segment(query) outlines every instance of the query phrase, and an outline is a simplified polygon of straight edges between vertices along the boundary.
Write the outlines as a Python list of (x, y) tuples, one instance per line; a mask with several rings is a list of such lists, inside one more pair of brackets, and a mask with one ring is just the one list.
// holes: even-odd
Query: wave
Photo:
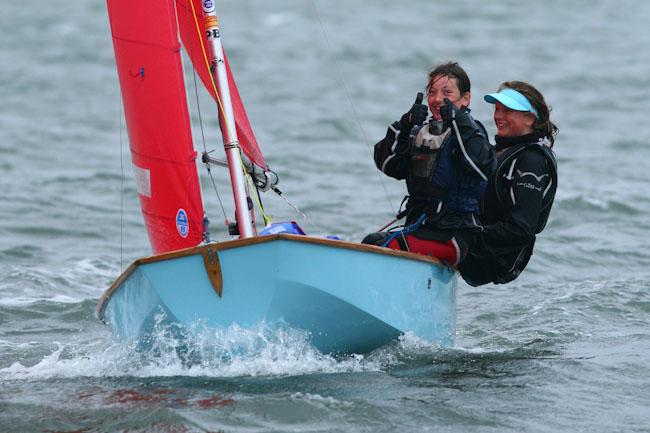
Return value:
[[(443, 349), (408, 333), (395, 342), (366, 355), (337, 356), (322, 354), (310, 345), (305, 332), (297, 329), (272, 327), (262, 324), (254, 328), (242, 328), (236, 325), (223, 329), (214, 329), (203, 327), (199, 330), (193, 330), (190, 338), (185, 335), (179, 338), (179, 330), (168, 326), (158, 329), (145, 350), (136, 343), (125, 343), (113, 340), (107, 333), (85, 335), (82, 342), (65, 343), (59, 342), (49, 343), (50, 350), (32, 363), (17, 361), (0, 370), (0, 380), (35, 380), (85, 377), (98, 378), (141, 377), (232, 378), (278, 377), (386, 371), (406, 365), (446, 363), (466, 356), (467, 351), (460, 349)], [(11, 343), (5, 342), (5, 350)], [(31, 351), (39, 348), (30, 347)]]
[(53, 343), (55, 348), (31, 365), (16, 361), (0, 371), (0, 381), (84, 378), (206, 378), (210, 379), (249, 378), (277, 378), (325, 374), (336, 374), (380, 372), (401, 376), (415, 374), (468, 374), (487, 365), (496, 365), (558, 356), (559, 352), (548, 347), (548, 343), (538, 340), (505, 349), (463, 348), (441, 348), (410, 334), (403, 335), (400, 339), (367, 355), (333, 356), (320, 353), (308, 343), (307, 335), (301, 330), (271, 328), (261, 325), (257, 328), (245, 329), (235, 325), (226, 329), (216, 330), (206, 328), (190, 341), (178, 339), (175, 331), (169, 328), (159, 330), (150, 346), (144, 351), (135, 344), (126, 344), (107, 338), (76, 344)]
[(579, 195), (577, 196), (560, 198), (556, 201), (554, 210), (557, 214), (558, 211), (596, 213), (600, 214), (604, 212), (618, 215), (623, 214), (630, 216), (641, 215), (645, 215), (645, 209), (628, 201), (625, 202), (601, 197), (590, 197)]
[(93, 342), (89, 341), (81, 345), (56, 343), (56, 348), (33, 365), (16, 362), (0, 371), (0, 380), (39, 380), (53, 378), (96, 377), (205, 377), (220, 378), (250, 376), (290, 376), (320, 373), (335, 373), (376, 369), (372, 363), (367, 364), (362, 356), (354, 356), (341, 359), (322, 354), (310, 346), (304, 333), (293, 329), (269, 329), (263, 326), (252, 329), (244, 329), (235, 325), (227, 329), (217, 330), (206, 328), (189, 341), (185, 339), (179, 341), (176, 330), (169, 328), (159, 329), (145, 352), (134, 343), (127, 344), (107, 338)]
[[(102, 292), (120, 272), (119, 265), (113, 258), (105, 257), (86, 257), (80, 259), (76, 258), (56, 269), (31, 265), (14, 265), (6, 267), (0, 277), (0, 306), (15, 306), (35, 304), (43, 302), (66, 303), (75, 303), (90, 299), (96, 300)], [(38, 252), (38, 249), (22, 247), (20, 248)]]

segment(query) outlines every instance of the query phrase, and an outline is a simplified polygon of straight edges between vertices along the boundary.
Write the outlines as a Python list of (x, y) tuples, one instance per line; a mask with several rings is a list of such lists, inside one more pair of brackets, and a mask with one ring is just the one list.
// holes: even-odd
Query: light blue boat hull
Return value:
[[(254, 327), (263, 322), (268, 324), (279, 323), (308, 332), (311, 343), (323, 353), (367, 353), (395, 339), (403, 333), (410, 332), (427, 341), (446, 347), (453, 345), (455, 331), (456, 277), (454, 271), (422, 256), (352, 243), (283, 234), (208, 245), (136, 261), (103, 296), (98, 308), (99, 317), (120, 337), (126, 340), (146, 341), (153, 327), (162, 320), (191, 329), (193, 324), (200, 323), (209, 327), (228, 327), (235, 324), (245, 328)], [(209, 247), (218, 257), (222, 281), (222, 292), (220, 297), (207, 273), (202, 253)]]

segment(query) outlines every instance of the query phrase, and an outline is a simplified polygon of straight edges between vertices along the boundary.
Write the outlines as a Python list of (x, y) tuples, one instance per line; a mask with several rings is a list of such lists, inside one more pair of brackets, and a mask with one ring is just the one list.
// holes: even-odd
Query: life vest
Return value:
[(437, 166), (440, 162), (439, 157), (441, 150), (449, 141), (450, 129), (440, 134), (431, 134), (429, 131), (429, 124), (424, 124), (415, 135), (409, 167), (409, 176), (407, 180), (409, 195), (409, 207), (414, 207), (419, 211), (431, 206), (436, 206), (442, 202), (446, 195), (446, 191), (439, 188), (434, 188), (431, 180)]
[[(444, 138), (437, 148), (430, 145), (418, 145), (420, 137), (428, 128), (426, 124), (417, 134), (412, 153), (408, 183), (409, 195), (409, 208), (436, 213), (440, 213), (445, 207), (461, 213), (478, 213), (480, 209), (480, 199), (487, 184), (487, 178), (483, 177), (460, 166), (466, 158), (472, 163), (452, 128), (441, 134)], [(475, 122), (487, 136), (482, 124)]]

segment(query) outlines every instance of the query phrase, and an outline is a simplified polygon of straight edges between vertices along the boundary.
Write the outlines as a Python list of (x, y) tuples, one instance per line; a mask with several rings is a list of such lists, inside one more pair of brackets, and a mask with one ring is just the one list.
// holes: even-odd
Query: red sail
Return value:
[(143, 214), (154, 254), (197, 245), (201, 242), (203, 233), (203, 210), (196, 166), (196, 153), (193, 148), (181, 60), (174, 0), (107, 0), (118, 73), (120, 83), (137, 186)]
[[(199, 37), (203, 37), (205, 33), (205, 28), (202, 16), (202, 0), (177, 0), (178, 18), (178, 23), (180, 35), (186, 50), (202, 82), (215, 101), (216, 96)], [(226, 65), (233, 112), (235, 119), (237, 134), (241, 148), (248, 158), (261, 168), (268, 169), (253, 132), (231, 71), (227, 58)], [(197, 18), (195, 21), (191, 1), (193, 1)], [(197, 23), (200, 29), (197, 33)]]

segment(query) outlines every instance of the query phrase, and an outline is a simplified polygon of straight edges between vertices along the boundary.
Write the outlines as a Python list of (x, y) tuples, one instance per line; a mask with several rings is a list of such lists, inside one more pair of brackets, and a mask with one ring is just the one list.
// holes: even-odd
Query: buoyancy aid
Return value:
[[(450, 128), (438, 135), (439, 140), (421, 140), (421, 135), (430, 129), (426, 123), (417, 134), (412, 150), (410, 169), (407, 181), (409, 196), (409, 202), (407, 207), (419, 212), (424, 211), (435, 214), (439, 213), (446, 209), (450, 209), (456, 212), (466, 214), (478, 214), (480, 198), (487, 184), (487, 178), (461, 167), (464, 158), (470, 158), (463, 147), (463, 138), (459, 141), (458, 137), (461, 133), (456, 133)], [(468, 116), (466, 122), (471, 122), (471, 126), (487, 137), (487, 133), (481, 124)]]
[(415, 135), (410, 157), (409, 172), (407, 180), (409, 196), (409, 205), (411, 206), (417, 203), (419, 208), (425, 208), (431, 205), (438, 205), (446, 196), (446, 191), (441, 188), (435, 188), (432, 182), (432, 177), (440, 162), (439, 157), (441, 150), (449, 141), (450, 129), (440, 133), (431, 133), (433, 123), (426, 124), (417, 131)]

